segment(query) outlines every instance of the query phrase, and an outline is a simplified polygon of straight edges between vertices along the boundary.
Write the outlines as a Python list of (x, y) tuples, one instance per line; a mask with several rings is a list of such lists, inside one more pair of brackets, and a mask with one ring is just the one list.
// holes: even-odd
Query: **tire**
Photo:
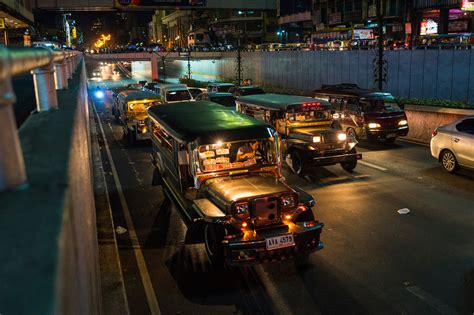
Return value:
[(351, 128), (348, 128), (346, 132), (347, 137), (348, 139), (352, 139), (357, 141), (358, 140), (357, 135), (355, 129)]
[(300, 176), (305, 176), (307, 172), (307, 164), (303, 157), (301, 152), (297, 150), (291, 151), (292, 168), (295, 174), (296, 174)]
[(218, 270), (222, 270), (225, 266), (224, 251), (222, 243), (224, 236), (224, 232), (223, 228), (214, 224), (206, 224), (204, 228), (204, 241), (207, 255), (214, 269)]
[(455, 156), (454, 153), (449, 150), (443, 150), (440, 156), (440, 161), (443, 168), (443, 169), (449, 173), (454, 173), (459, 169), (459, 165)]
[(395, 142), (396, 138), (396, 137), (392, 138), (389, 138), (385, 139), (385, 142), (389, 144), (393, 144)]
[[(348, 162), (343, 162), (341, 163), (341, 167), (346, 171), (350, 173), (352, 173), (355, 168), (356, 168), (358, 160), (356, 159), (353, 160)], [(348, 152), (351, 154), (353, 154), (357, 153), (355, 148), (354, 148)]]

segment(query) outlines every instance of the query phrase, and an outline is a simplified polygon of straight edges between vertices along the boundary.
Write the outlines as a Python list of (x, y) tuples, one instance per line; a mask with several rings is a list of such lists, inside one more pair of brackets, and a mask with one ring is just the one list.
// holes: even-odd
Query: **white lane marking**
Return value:
[[(115, 231), (114, 231), (112, 240), (115, 248), (116, 257), (118, 264), (119, 271), (119, 275), (121, 282), (123, 297), (126, 308), (126, 313), (130, 315), (130, 310), (128, 302), (128, 299), (126, 295), (125, 281), (123, 275), (122, 269), (122, 265), (120, 260), (119, 253)], [(108, 185), (105, 177), (104, 172), (101, 172), (102, 181), (104, 185), (105, 195), (107, 203), (107, 211), (111, 221), (112, 221), (112, 227), (115, 227), (115, 223), (113, 217), (112, 211), (112, 207), (110, 202), (110, 198), (108, 189)], [(97, 141), (98, 152), (97, 153), (100, 166), (103, 171), (103, 164), (102, 157), (100, 151), (100, 146)], [(96, 129), (94, 125), (94, 133), (96, 133)]]
[(440, 301), (422, 289), (416, 286), (409, 286), (405, 288), (411, 293), (436, 310), (440, 313), (443, 314), (458, 314), (458, 312), (457, 312), (449, 306)]
[(115, 165), (110, 150), (100, 117), (94, 103), (92, 105), (97, 118), (102, 136), (104, 140), (104, 144), (110, 164), (122, 208), (127, 226), (129, 230), (130, 238), (142, 281), (146, 295), (147, 301), (151, 311), (151, 314), (156, 315), (160, 315), (161, 313), (150, 276), (146, 264), (137, 236), (136, 232), (123, 191)]
[(366, 166), (369, 167), (382, 171), (387, 171), (389, 170), (385, 168), (380, 166), (375, 165), (365, 161), (359, 160), (358, 163)]

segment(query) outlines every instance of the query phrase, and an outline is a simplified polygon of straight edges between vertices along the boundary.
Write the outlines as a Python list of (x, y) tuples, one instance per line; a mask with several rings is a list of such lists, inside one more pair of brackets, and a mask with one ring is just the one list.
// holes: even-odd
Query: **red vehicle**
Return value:
[(373, 90), (362, 89), (353, 84), (341, 84), (339, 85), (323, 85), (321, 89), (315, 91), (314, 97), (317, 98), (327, 100), (331, 103), (333, 111), (333, 117), (338, 120), (349, 137), (356, 139), (383, 140), (387, 142), (393, 142), (398, 136), (407, 136), (409, 129), (407, 117), (401, 105), (390, 93)]

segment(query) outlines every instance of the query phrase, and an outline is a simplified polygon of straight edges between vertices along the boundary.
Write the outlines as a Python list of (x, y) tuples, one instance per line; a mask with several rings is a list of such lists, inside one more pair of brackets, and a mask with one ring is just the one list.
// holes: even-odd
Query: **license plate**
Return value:
[(293, 234), (286, 234), (288, 235), (284, 235), (275, 237), (267, 238), (266, 241), (266, 249), (268, 250), (272, 250), (287, 247), (294, 246), (295, 244)]
[(389, 133), (391, 134), (387, 134), (386, 137), (387, 138), (394, 138), (398, 135), (395, 133)]

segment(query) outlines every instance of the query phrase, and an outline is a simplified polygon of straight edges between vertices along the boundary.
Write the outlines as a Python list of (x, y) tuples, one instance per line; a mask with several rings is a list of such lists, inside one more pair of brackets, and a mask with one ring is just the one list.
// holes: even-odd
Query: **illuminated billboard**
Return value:
[(420, 31), (420, 35), (424, 35), (437, 34), (438, 32), (438, 22), (432, 19), (428, 18), (421, 20)]
[(472, 0), (464, 0), (462, 1), (461, 10), (468, 11), (474, 11), (474, 1)]
[(115, 0), (115, 6), (118, 8), (123, 8), (125, 7), (129, 8), (138, 7), (136, 8), (143, 7), (200, 7), (205, 6), (206, 2), (205, 0), (166, 0), (168, 1), (158, 0)]

